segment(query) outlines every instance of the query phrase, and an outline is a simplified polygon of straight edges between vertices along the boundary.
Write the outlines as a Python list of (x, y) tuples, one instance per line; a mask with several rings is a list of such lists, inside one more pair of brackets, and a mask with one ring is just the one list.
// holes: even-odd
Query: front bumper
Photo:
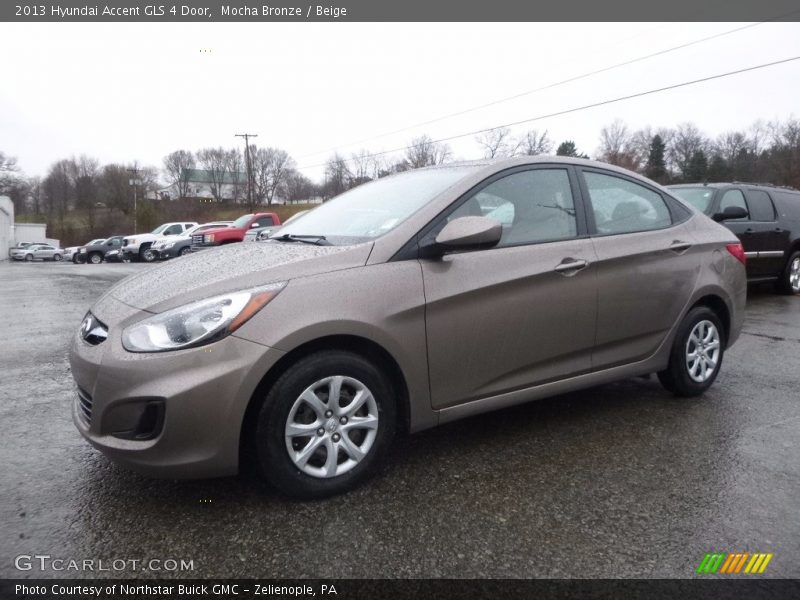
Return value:
[[(282, 355), (280, 351), (232, 336), (210, 345), (180, 351), (160, 353), (129, 353), (121, 347), (121, 329), (142, 317), (142, 312), (107, 297), (91, 310), (101, 322), (109, 324), (108, 339), (96, 346), (89, 345), (76, 333), (73, 339), (69, 357), (74, 379), (84, 398), (83, 409), (77, 394), (73, 402), (73, 420), (80, 433), (94, 446), (115, 462), (150, 476), (179, 479), (234, 475), (238, 469), (240, 436), (245, 410), (261, 378)], [(121, 424), (139, 409), (151, 404), (162, 406), (161, 420), (151, 439), (128, 439), (119, 432), (127, 428)], [(88, 418), (86, 412), (87, 397), (90, 409)]]

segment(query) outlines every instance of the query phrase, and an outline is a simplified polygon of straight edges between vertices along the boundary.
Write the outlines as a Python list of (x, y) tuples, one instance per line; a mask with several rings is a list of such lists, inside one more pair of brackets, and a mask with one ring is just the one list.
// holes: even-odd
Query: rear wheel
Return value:
[(778, 287), (779, 291), (789, 294), (800, 294), (800, 251), (791, 254), (778, 283)]
[(190, 253), (191, 252), (191, 248), (187, 246), (182, 248), (181, 249), (178, 253), (178, 256), (184, 256)]
[(265, 478), (287, 495), (306, 499), (321, 498), (348, 491), (373, 473), (388, 449), (395, 431), (396, 400), (388, 380), (381, 370), (360, 355), (344, 351), (323, 351), (304, 358), (293, 365), (277, 380), (268, 393), (257, 417), (256, 442), (258, 461)]
[(103, 255), (98, 252), (94, 252), (90, 254), (88, 258), (88, 262), (95, 265), (100, 264), (103, 260)]
[(671, 350), (668, 368), (658, 373), (658, 377), (664, 387), (677, 395), (688, 397), (700, 395), (712, 385), (721, 367), (725, 344), (724, 330), (718, 317), (711, 309), (701, 306), (691, 310), (680, 325)]
[(63, 260), (63, 256), (60, 254), (54, 254), (53, 259), (54, 261), (59, 262)]
[(26, 262), (30, 262), (33, 261), (33, 257), (32, 254), (26, 254), (25, 256), (25, 260)]

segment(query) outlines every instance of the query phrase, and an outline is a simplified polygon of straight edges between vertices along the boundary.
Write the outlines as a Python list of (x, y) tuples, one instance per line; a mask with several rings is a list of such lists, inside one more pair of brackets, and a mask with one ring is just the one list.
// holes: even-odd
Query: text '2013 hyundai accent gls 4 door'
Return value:
[(230, 246), (142, 272), (117, 284), (92, 307), (72, 342), (70, 360), (78, 391), (73, 413), (79, 432), (111, 459), (147, 474), (176, 478), (236, 474), (243, 449), (252, 451), (265, 477), (286, 494), (317, 498), (349, 489), (375, 469), (397, 431), (413, 431), (542, 397), (634, 376), (657, 372), (666, 389), (681, 395), (699, 395), (715, 381), (725, 351), (740, 335), (746, 291), (743, 251), (736, 236), (655, 184), (628, 171), (588, 161), (543, 157), (460, 164), (415, 170), (359, 186), (307, 213), (263, 243)]

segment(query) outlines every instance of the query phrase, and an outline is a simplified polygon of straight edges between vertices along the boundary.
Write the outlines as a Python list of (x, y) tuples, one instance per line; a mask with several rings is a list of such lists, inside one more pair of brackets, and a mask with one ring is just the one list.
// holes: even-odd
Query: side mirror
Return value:
[(746, 218), (748, 214), (747, 210), (739, 206), (728, 206), (721, 212), (716, 213), (712, 215), (712, 219), (717, 222), (721, 222), (726, 220)]
[(422, 257), (432, 257), (444, 254), (451, 251), (461, 251), (487, 249), (496, 245), (502, 237), (502, 226), (500, 222), (487, 217), (469, 216), (456, 219), (448, 223), (437, 235), (434, 242), (422, 248)]

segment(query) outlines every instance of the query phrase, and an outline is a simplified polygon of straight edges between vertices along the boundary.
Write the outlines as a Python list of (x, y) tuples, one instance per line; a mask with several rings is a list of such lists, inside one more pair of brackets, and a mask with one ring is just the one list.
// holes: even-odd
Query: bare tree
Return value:
[(20, 171), (15, 157), (11, 157), (6, 155), (0, 150), (0, 194), (6, 194), (10, 188), (18, 183), (20, 175)]
[(229, 159), (229, 153), (222, 147), (216, 148), (208, 148), (202, 149), (197, 152), (197, 159), (202, 168), (206, 171), (208, 176), (212, 195), (216, 201), (223, 201), (224, 187), (228, 173)]
[(358, 184), (366, 182), (377, 177), (378, 168), (378, 164), (375, 158), (365, 149), (361, 149), (360, 151), (351, 155), (352, 173), (352, 178)]
[(521, 136), (517, 144), (517, 153), (528, 156), (533, 156), (550, 153), (553, 149), (554, 143), (548, 136), (547, 130), (541, 133), (537, 130), (530, 130)]
[(176, 150), (163, 158), (164, 167), (169, 183), (174, 186), (179, 200), (189, 196), (191, 170), (195, 169), (196, 163), (195, 158), (192, 152), (187, 150)]
[(257, 203), (265, 202), (269, 207), (278, 195), (286, 196), (286, 188), (290, 175), (296, 170), (294, 161), (285, 150), (272, 147), (257, 148), (256, 146), (251, 146), (251, 165), (254, 182), (254, 197)]
[(670, 156), (672, 161), (680, 172), (682, 177), (686, 178), (690, 171), (690, 167), (692, 160), (699, 151), (705, 152), (707, 144), (706, 139), (699, 130), (693, 123), (683, 123), (678, 126), (668, 147)]
[(242, 152), (237, 148), (232, 148), (227, 155), (227, 165), (228, 177), (232, 187), (232, 194), (231, 198), (235, 203), (239, 203), (245, 196), (246, 192), (247, 176), (247, 170)]
[(452, 154), (448, 145), (435, 142), (427, 135), (423, 135), (412, 140), (405, 153), (405, 162), (410, 169), (441, 164), (446, 162), (450, 159)]
[(63, 229), (64, 221), (66, 214), (74, 205), (74, 188), (73, 181), (70, 175), (72, 170), (72, 165), (70, 160), (62, 160), (52, 164), (43, 183), (44, 187), (46, 202), (48, 210), (48, 215), (55, 214), (60, 229)]
[(327, 199), (337, 195), (349, 189), (352, 174), (347, 165), (347, 160), (337, 153), (327, 160), (325, 168), (325, 181), (322, 188), (323, 199)]
[(514, 154), (519, 146), (519, 142), (515, 142), (511, 136), (511, 131), (506, 126), (489, 130), (478, 135), (475, 139), (478, 144), (483, 148), (484, 157), (489, 159), (510, 156)]

